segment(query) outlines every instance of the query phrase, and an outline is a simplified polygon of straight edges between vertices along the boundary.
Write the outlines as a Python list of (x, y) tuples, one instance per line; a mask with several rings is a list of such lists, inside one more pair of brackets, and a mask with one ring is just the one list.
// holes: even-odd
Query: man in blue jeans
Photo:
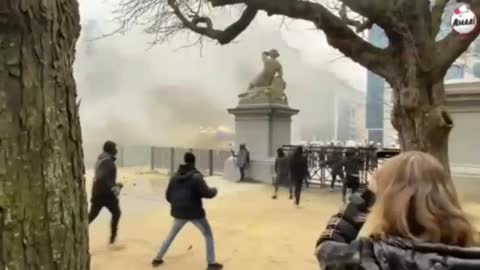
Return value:
[(206, 244), (208, 266), (207, 270), (218, 270), (223, 268), (223, 265), (217, 263), (215, 257), (213, 233), (209, 224), (206, 218), (206, 214), (202, 202), (202, 198), (214, 198), (217, 194), (217, 189), (208, 187), (200, 172), (195, 169), (195, 157), (193, 153), (187, 152), (184, 156), (184, 160), (185, 164), (180, 166), (176, 174), (170, 181), (166, 191), (166, 199), (171, 205), (171, 214), (174, 219), (173, 225), (169, 234), (165, 240), (157, 256), (152, 262), (152, 267), (157, 267), (163, 264), (163, 259), (171, 244), (178, 233), (186, 223), (190, 222), (200, 230), (205, 238)]

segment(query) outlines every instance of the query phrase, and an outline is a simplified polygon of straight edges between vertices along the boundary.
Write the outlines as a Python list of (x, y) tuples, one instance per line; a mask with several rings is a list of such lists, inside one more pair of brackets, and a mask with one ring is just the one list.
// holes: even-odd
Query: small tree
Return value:
[[(399, 134), (399, 142), (403, 151), (416, 150), (427, 152), (435, 156), (448, 168), (448, 138), (453, 122), (445, 106), (444, 76), (451, 65), (468, 48), (479, 32), (464, 37), (452, 32), (441, 40), (436, 41), (445, 8), (450, 0), (338, 0), (339, 9), (332, 9), (329, 2), (318, 0), (168, 0), (161, 1), (151, 0), (123, 0), (118, 11), (124, 28), (138, 22), (138, 18), (143, 15), (148, 15), (146, 32), (155, 34), (157, 43), (163, 41), (179, 31), (188, 30), (218, 41), (222, 45), (231, 42), (245, 30), (261, 10), (271, 16), (276, 15), (310, 22), (318, 29), (325, 33), (328, 44), (359, 64), (382, 77), (391, 85), (394, 97), (391, 122)], [(238, 20), (222, 30), (216, 29), (209, 15), (211, 8), (232, 7), (243, 6), (243, 11)], [(375, 24), (382, 28), (389, 40), (389, 46), (383, 49), (373, 46), (357, 34), (369, 28)], [(471, 8), (477, 16), (480, 12), (480, 0), (471, 0)], [(353, 12), (360, 20), (349, 17)]]
[(89, 270), (87, 203), (85, 189), (82, 144), (75, 82), (73, 77), (72, 68), (75, 56), (75, 45), (80, 31), (78, 5), (77, 0), (0, 0), (0, 269), (31, 270)]

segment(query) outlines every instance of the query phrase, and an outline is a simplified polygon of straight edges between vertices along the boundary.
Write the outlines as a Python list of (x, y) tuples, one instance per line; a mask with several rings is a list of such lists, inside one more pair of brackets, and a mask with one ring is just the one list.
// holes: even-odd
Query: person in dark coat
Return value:
[(293, 197), (292, 190), (292, 186), (291, 182), (289, 178), (289, 161), (282, 148), (277, 149), (277, 156), (275, 160), (275, 167), (274, 190), (274, 194), (271, 199), (277, 199), (277, 195), (279, 186), (281, 183), (286, 184), (288, 184), (289, 188), (290, 199), (294, 198)]
[(215, 254), (213, 233), (206, 217), (206, 213), (203, 206), (202, 199), (205, 198), (209, 199), (214, 198), (217, 194), (217, 189), (209, 187), (203, 178), (202, 174), (195, 168), (195, 156), (191, 153), (185, 153), (184, 158), (185, 164), (180, 166), (175, 176), (171, 178), (166, 191), (166, 200), (171, 204), (171, 215), (174, 219), (173, 225), (158, 254), (152, 262), (152, 266), (157, 267), (164, 263), (163, 259), (173, 241), (184, 225), (190, 222), (200, 230), (204, 237), (206, 242), (208, 269), (210, 270), (223, 269), (222, 265), (216, 262)]
[(360, 176), (362, 169), (363, 161), (355, 150), (348, 150), (345, 155), (345, 159), (344, 160), (343, 165), (345, 172), (345, 177), (343, 181), (342, 188), (342, 199), (344, 203), (346, 199), (347, 190), (350, 189), (352, 194), (356, 192), (360, 186)]
[(237, 162), (237, 167), (239, 168), (240, 174), (240, 178), (238, 182), (241, 182), (246, 180), (246, 170), (249, 168), (250, 164), (250, 154), (245, 144), (241, 144), (239, 147), (239, 151), (237, 155), (236, 154)]
[(343, 172), (343, 166), (344, 160), (342, 152), (338, 149), (333, 148), (329, 154), (328, 155), (326, 164), (331, 170), (331, 175), (332, 179), (331, 184), (331, 192), (333, 192), (337, 178), (339, 178), (343, 181), (344, 177)]
[[(369, 179), (369, 187), (365, 192), (353, 194), (349, 201), (341, 211), (332, 217), (316, 244), (316, 255), (321, 269), (326, 270), (411, 270), (467, 270), (480, 269), (480, 248), (479, 233), (462, 208), (452, 180), (440, 162), (430, 155), (419, 152), (406, 152), (390, 159)], [(357, 238), (361, 229), (365, 233), (365, 237)]]
[(306, 178), (310, 178), (310, 174), (308, 170), (308, 166), (307, 159), (304, 155), (303, 147), (299, 146), (292, 155), (289, 163), (290, 167), (290, 175), (292, 183), (295, 185), (294, 196), (295, 194), (295, 204), (299, 207), (303, 183)]
[(111, 141), (106, 141), (103, 146), (103, 153), (99, 155), (95, 165), (94, 179), (93, 184), (91, 198), (91, 205), (88, 217), (89, 223), (93, 222), (99, 214), (103, 207), (107, 208), (110, 212), (112, 216), (111, 225), (111, 229), (110, 244), (112, 244), (116, 241), (121, 211), (118, 197), (123, 184), (116, 182), (117, 174), (117, 168), (115, 163), (117, 152), (116, 144)]

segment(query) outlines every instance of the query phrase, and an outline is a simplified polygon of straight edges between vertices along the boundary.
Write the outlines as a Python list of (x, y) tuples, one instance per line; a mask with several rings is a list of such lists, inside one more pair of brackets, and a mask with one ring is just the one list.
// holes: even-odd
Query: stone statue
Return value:
[(284, 92), (286, 88), (286, 84), (283, 78), (283, 71), (282, 66), (277, 59), (280, 56), (277, 50), (273, 49), (262, 53), (262, 59), (264, 66), (262, 72), (259, 73), (249, 85), (248, 91), (239, 95), (240, 100), (240, 104), (267, 103), (273, 103), (286, 104), (288, 103), (287, 98)]

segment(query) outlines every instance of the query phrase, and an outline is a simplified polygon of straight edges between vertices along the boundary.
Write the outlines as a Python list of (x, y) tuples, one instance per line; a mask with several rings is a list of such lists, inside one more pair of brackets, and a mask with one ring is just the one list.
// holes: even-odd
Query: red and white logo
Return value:
[(463, 5), (456, 9), (452, 15), (450, 23), (453, 30), (454, 31), (459, 34), (463, 35), (468, 34), (475, 30), (475, 29), (477, 25), (477, 18), (474, 12), (467, 5)]

